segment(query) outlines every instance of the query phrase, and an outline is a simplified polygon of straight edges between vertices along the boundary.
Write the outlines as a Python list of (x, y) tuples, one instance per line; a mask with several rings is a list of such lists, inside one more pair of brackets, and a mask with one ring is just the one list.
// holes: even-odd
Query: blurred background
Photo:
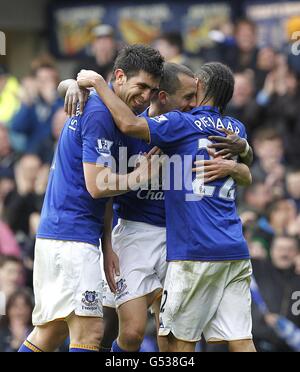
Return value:
[[(236, 85), (234, 97), (226, 113), (240, 119), (246, 126), (251, 144), (255, 152), (255, 161), (252, 168), (254, 184), (246, 190), (240, 190), (238, 198), (239, 208), (253, 259), (254, 274), (261, 297), (255, 291), (253, 304), (254, 338), (258, 350), (266, 352), (300, 351), (300, 154), (300, 1), (255, 1), (207, 2), (187, 0), (183, 1), (131, 1), (96, 1), (0, 0), (0, 103), (0, 291), (7, 297), (6, 314), (0, 321), (0, 351), (16, 351), (31, 330), (32, 292), (32, 273), (34, 254), (34, 242), (53, 152), (66, 118), (63, 109), (63, 102), (57, 95), (56, 88), (61, 79), (75, 77), (81, 68), (94, 69), (109, 79), (114, 59), (118, 51), (123, 45), (135, 43), (151, 44), (160, 50), (166, 60), (187, 65), (196, 72), (200, 64), (209, 61), (220, 61), (229, 65), (235, 73)], [(146, 347), (155, 350), (153, 322), (149, 317), (149, 336)], [(203, 342), (198, 349), (204, 351), (227, 351), (224, 347), (208, 346)]]

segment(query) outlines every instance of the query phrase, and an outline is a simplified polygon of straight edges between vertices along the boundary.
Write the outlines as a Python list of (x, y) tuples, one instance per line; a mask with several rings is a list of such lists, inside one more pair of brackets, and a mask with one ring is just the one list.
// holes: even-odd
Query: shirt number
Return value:
[[(218, 195), (219, 198), (227, 200), (234, 201), (236, 196), (235, 183), (234, 178), (230, 177), (226, 179), (223, 185), (220, 189)], [(204, 185), (202, 179), (196, 178), (193, 182), (193, 190), (196, 195), (207, 197), (215, 197), (217, 187), (215, 186)], [(198, 150), (208, 150), (208, 146), (213, 143), (207, 139), (199, 139)], [(214, 160), (214, 158), (210, 156), (210, 160)]]

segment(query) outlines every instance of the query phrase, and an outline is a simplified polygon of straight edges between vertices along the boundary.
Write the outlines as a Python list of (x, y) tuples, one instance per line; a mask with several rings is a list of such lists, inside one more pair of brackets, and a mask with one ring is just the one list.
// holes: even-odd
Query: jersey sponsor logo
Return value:
[(163, 191), (159, 191), (157, 192), (149, 190), (141, 190), (143, 189), (139, 190), (137, 194), (137, 198), (141, 200), (162, 201), (165, 200), (165, 196)]
[(104, 139), (99, 139), (98, 138), (97, 145), (96, 149), (99, 155), (103, 156), (107, 156), (107, 157), (111, 155), (111, 149), (114, 143), (114, 142)]
[(159, 115), (161, 116), (154, 117), (153, 120), (159, 123), (162, 123), (168, 121), (168, 118), (164, 115)]

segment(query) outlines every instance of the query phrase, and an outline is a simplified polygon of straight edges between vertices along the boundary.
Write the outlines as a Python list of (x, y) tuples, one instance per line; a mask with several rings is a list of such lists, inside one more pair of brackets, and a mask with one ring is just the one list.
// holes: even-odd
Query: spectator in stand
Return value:
[(100, 74), (108, 81), (112, 72), (114, 62), (118, 52), (119, 47), (115, 35), (114, 29), (109, 25), (104, 24), (96, 27), (92, 31), (93, 41), (91, 45), (91, 49), (90, 51), (91, 57), (85, 60), (78, 66), (74, 72), (74, 76), (76, 79), (78, 72), (82, 69), (86, 69), (95, 71)]
[(257, 131), (253, 138), (254, 151), (257, 158), (251, 170), (254, 182), (262, 182), (271, 189), (273, 190), (273, 194), (278, 197), (282, 197), (284, 193), (285, 172), (286, 170), (284, 164), (284, 149), (283, 140), (280, 134), (273, 129), (262, 129)]
[(258, 51), (257, 42), (257, 29), (255, 23), (248, 19), (241, 19), (236, 23), (235, 28), (234, 34), (235, 40), (235, 45), (231, 47), (226, 46), (223, 50), (220, 56), (223, 60), (221, 61), (227, 64), (232, 68), (234, 72), (244, 71), (246, 69), (250, 69), (256, 71)]
[(20, 104), (18, 96), (19, 92), (19, 84), (16, 78), (9, 74), (8, 70), (2, 65), (0, 65), (0, 122), (1, 122), (8, 126), (11, 119), (16, 112), (19, 108)]
[(33, 327), (31, 321), (31, 316), (33, 309), (33, 297), (31, 292), (27, 290), (23, 289), (19, 289), (11, 295), (7, 302), (6, 311), (6, 316), (1, 319), (0, 326), (0, 352), (16, 352), (19, 348), (23, 341), (31, 332)]
[(291, 198), (295, 201), (297, 205), (298, 213), (300, 213), (300, 169), (296, 168), (297, 169), (292, 169), (288, 170), (286, 177), (286, 185), (288, 196)]
[(297, 220), (297, 208), (295, 202), (291, 199), (282, 199), (272, 203), (269, 208), (268, 215), (268, 219), (269, 225), (274, 234), (274, 235), (293, 234), (294, 236), (294, 225)]
[(154, 48), (158, 49), (161, 54), (167, 62), (185, 65), (191, 67), (188, 59), (184, 53), (184, 44), (183, 39), (180, 33), (174, 32), (170, 32), (162, 34), (155, 40), (153, 44)]
[(0, 176), (2, 171), (11, 170), (13, 170), (14, 165), (17, 158), (17, 156), (16, 155), (11, 147), (10, 141), (7, 128), (2, 124), (0, 122), (0, 145), (1, 143), (0, 150)]
[(4, 255), (11, 256), (21, 257), (20, 247), (19, 246), (12, 231), (10, 229), (5, 223), (0, 220), (0, 256)]
[(275, 50), (272, 47), (268, 46), (263, 48), (262, 48), (258, 51), (255, 78), (255, 84), (256, 92), (260, 91), (264, 86), (267, 75), (275, 68), (276, 54)]
[[(271, 258), (266, 260), (253, 260), (253, 265), (254, 275), (261, 293), (271, 313), (283, 316), (294, 323), (299, 329), (300, 325), (300, 317), (292, 313), (292, 306), (293, 304), (292, 295), (295, 291), (299, 291), (300, 285), (300, 276), (295, 273), (295, 260), (299, 253), (299, 245), (297, 239), (287, 236), (282, 236), (278, 235), (273, 242), (271, 252)], [(253, 331), (255, 343), (259, 351), (279, 352), (290, 351), (292, 350), (276, 335), (271, 327), (267, 325), (263, 315), (259, 311), (257, 307), (253, 304)]]
[(23, 287), (24, 279), (24, 268), (21, 260), (16, 257), (12, 256), (0, 256), (0, 292), (4, 293), (7, 299), (15, 292), (20, 288)]
[(9, 195), (15, 188), (14, 174), (13, 171), (9, 170), (2, 170), (0, 173), (0, 220), (3, 217), (4, 203), (6, 199), (7, 195)]
[(26, 153), (36, 154), (43, 158), (49, 159), (49, 154), (45, 153), (45, 145), (51, 136), (51, 125), (53, 117), (57, 111), (63, 106), (63, 102), (57, 93), (57, 87), (59, 79), (57, 69), (52, 63), (42, 60), (40, 64), (34, 69), (34, 79), (30, 78), (26, 79), (26, 84), (23, 83), (23, 93), (21, 98), (22, 104), (20, 109), (12, 120), (11, 127), (12, 131), (23, 135), (26, 141), (23, 150)]
[(21, 241), (24, 241), (29, 232), (29, 219), (31, 214), (40, 210), (42, 202), (43, 195), (37, 195), (36, 190), (36, 183), (41, 170), (41, 161), (36, 155), (24, 155), (15, 166), (16, 189), (8, 194), (4, 202), (4, 210), (3, 212), (4, 218), (14, 232), (22, 234)]
[(245, 124), (249, 138), (251, 141), (254, 132), (262, 125), (263, 114), (264, 112), (264, 107), (257, 102), (255, 95), (255, 86), (254, 73), (250, 70), (249, 70), (235, 74), (235, 87), (233, 97), (231, 101), (228, 106), (226, 113), (227, 115), (235, 117)]

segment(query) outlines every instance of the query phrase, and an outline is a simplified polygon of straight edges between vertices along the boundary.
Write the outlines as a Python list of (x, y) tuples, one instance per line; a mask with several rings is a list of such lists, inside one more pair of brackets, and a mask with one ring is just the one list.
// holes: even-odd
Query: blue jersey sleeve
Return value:
[(93, 163), (105, 166), (112, 167), (113, 159), (112, 149), (115, 139), (115, 125), (110, 114), (105, 111), (99, 111), (93, 112), (82, 118), (82, 130), (81, 134), (82, 138), (83, 154), (83, 163)]
[(174, 111), (163, 115), (152, 118), (147, 117), (146, 119), (148, 123), (150, 132), (150, 143), (155, 146), (163, 148), (173, 144), (182, 139), (185, 135), (186, 122), (182, 113), (178, 111)]
[(248, 137), (245, 126), (239, 121), (235, 120), (240, 130), (239, 136), (242, 138), (246, 139), (247, 141)]

